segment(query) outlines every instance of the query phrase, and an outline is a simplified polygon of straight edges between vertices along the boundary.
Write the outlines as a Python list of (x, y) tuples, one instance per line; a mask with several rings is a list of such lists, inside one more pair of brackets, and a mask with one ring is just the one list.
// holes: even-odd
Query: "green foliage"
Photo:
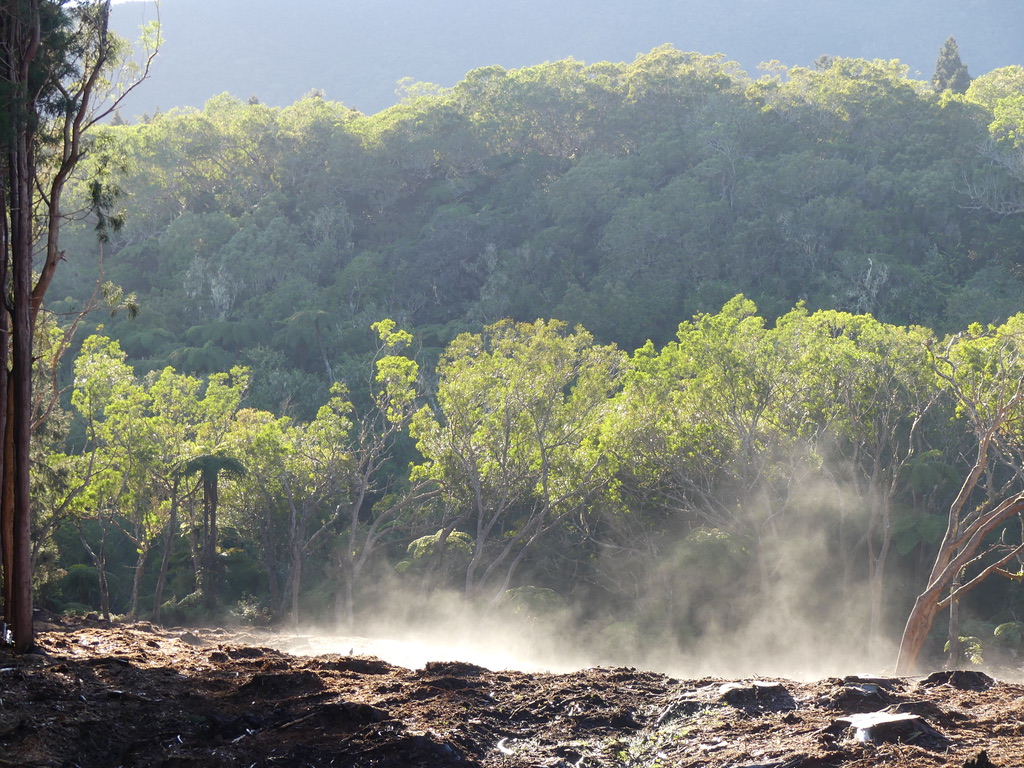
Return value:
[[(623, 64), (562, 61), (514, 70), (477, 69), (451, 89), (421, 89), (402, 104), (369, 118), (314, 95), (281, 110), (220, 95), (200, 110), (172, 112), (144, 124), (109, 128), (109, 138), (134, 173), (121, 183), (133, 209), (123, 233), (113, 236), (105, 262), (106, 275), (140, 298), (141, 317), (133, 329), (117, 318), (108, 331), (149, 363), (204, 373), (237, 364), (260, 344), (284, 355), (289, 363), (328, 386), (351, 348), (350, 339), (387, 315), (405, 317), (411, 329), (459, 324), (472, 331), (504, 317), (527, 322), (541, 316), (584, 324), (599, 339), (634, 348), (650, 338), (666, 342), (683, 315), (716, 310), (736, 292), (755, 297), (771, 318), (805, 298), (810, 306), (871, 313), (888, 322), (916, 322), (946, 331), (972, 320), (1003, 320), (1014, 299), (970, 290), (945, 310), (943, 300), (974, 274), (1013, 256), (993, 237), (996, 224), (965, 203), (993, 169), (977, 148), (989, 129), (1010, 147), (1016, 134), (1013, 68), (983, 76), (965, 102), (941, 103), (898, 62), (832, 58), (816, 69), (793, 68), (753, 81), (732, 62), (664, 46)], [(89, 259), (78, 258), (56, 290), (82, 301)], [(303, 388), (298, 409), (311, 414), (321, 403)], [(71, 238), (71, 252), (85, 249), (84, 230)], [(1000, 190), (1010, 182), (1000, 176), (989, 180)]]
[(203, 594), (199, 591), (195, 591), (178, 600), (169, 600), (161, 606), (161, 615), (166, 623), (173, 626), (201, 626), (210, 619), (209, 609), (205, 604)]
[(422, 575), (433, 561), (441, 562), (442, 571), (448, 576), (464, 568), (472, 556), (473, 550), (473, 538), (462, 531), (450, 531), (446, 537), (444, 529), (439, 529), (436, 533), (420, 537), (410, 542), (406, 550), (406, 557), (395, 564), (395, 569), (399, 574), (414, 575)]
[(1017, 621), (1003, 623), (997, 626), (993, 631), (993, 636), (996, 642), (1000, 647), (1019, 652), (1024, 649), (1024, 623)]
[[(971, 665), (978, 666), (984, 664), (984, 650), (982, 641), (978, 637), (972, 636), (959, 637), (962, 655)], [(947, 641), (943, 648), (944, 652), (948, 653), (950, 649), (950, 643)]]
[(543, 619), (554, 614), (564, 611), (568, 608), (568, 604), (564, 597), (551, 589), (533, 586), (524, 586), (506, 590), (498, 602), (499, 607), (504, 607), (510, 610), (513, 615), (534, 619)]
[(99, 605), (99, 578), (95, 567), (80, 563), (75, 563), (68, 568), (66, 574), (57, 586), (56, 599), (69, 604), (81, 606), (86, 605)]
[(921, 544), (934, 546), (938, 544), (945, 533), (948, 521), (945, 516), (925, 513), (912, 513), (899, 516), (893, 523), (892, 540), (894, 546), (900, 555), (908, 555)]
[(932, 80), (932, 85), (936, 93), (949, 90), (957, 94), (965, 94), (972, 82), (966, 66), (961, 60), (958, 46), (955, 40), (951, 35), (946, 41), (940, 50)]

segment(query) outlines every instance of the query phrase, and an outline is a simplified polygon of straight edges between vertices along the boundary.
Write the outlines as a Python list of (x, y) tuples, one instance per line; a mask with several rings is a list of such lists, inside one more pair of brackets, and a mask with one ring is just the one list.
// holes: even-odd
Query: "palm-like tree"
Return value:
[(218, 538), (217, 513), (219, 490), (219, 480), (222, 474), (237, 477), (246, 475), (246, 468), (239, 460), (219, 452), (214, 453), (199, 455), (185, 462), (182, 468), (182, 474), (188, 476), (199, 473), (202, 487), (203, 499), (203, 515), (200, 538), (201, 544), (201, 552), (198, 574), (199, 588), (203, 595), (207, 607), (212, 608), (215, 603), (216, 580), (215, 579), (217, 542)]

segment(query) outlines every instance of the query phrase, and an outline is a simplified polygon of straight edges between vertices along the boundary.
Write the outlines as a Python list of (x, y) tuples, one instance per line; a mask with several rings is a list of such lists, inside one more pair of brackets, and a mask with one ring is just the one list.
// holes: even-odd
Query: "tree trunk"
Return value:
[[(962, 662), (962, 645), (960, 639), (959, 600), (954, 597), (950, 601), (949, 608), (948, 641), (949, 646), (947, 664), (947, 669), (956, 670)], [(952, 582), (951, 593), (955, 594), (961, 585), (958, 577)]]
[(938, 596), (929, 592), (925, 592), (917, 598), (907, 620), (901, 641), (895, 671), (897, 675), (911, 674), (917, 667), (918, 662), (935, 619), (939, 611)]
[(155, 590), (153, 614), (154, 621), (159, 622), (164, 588), (175, 541), (177, 537), (178, 529), (177, 507), (178, 503), (177, 494), (178, 484), (176, 480), (172, 492), (171, 505), (163, 554)]
[[(0, 169), (5, 175), (0, 205), (4, 251), (0, 273), (0, 290), (6, 315), (0, 322), (0, 334), (12, 344), (1, 353), (0, 401), (11, 406), (0, 418), (3, 457), (0, 461), (0, 531), (3, 535), (2, 562), (5, 585), (5, 610), (17, 652), (29, 651), (34, 645), (32, 590), (31, 514), (29, 453), (33, 416), (32, 384), (34, 325), (45, 294), (63, 254), (59, 249), (62, 190), (82, 157), (82, 134), (97, 120), (90, 107), (96, 90), (109, 84), (103, 75), (111, 50), (108, 44), (109, 3), (99, 4), (88, 20), (82, 17), (60, 30), (48, 29), (44, 44), (41, 7), (45, 3), (48, 11), (62, 12), (76, 4), (41, 0), (5, 2), (0, 30), (0, 107), (5, 123), (0, 148)], [(52, 119), (56, 141), (48, 146), (45, 170), (37, 166), (36, 150), (41, 125)], [(33, 261), (37, 223), (44, 227), (44, 257), (35, 265), (39, 275), (33, 286)], [(61, 113), (42, 115), (43, 110), (49, 111), (60, 101)], [(148, 69), (151, 55), (143, 67), (143, 79)], [(37, 56), (45, 48), (47, 56)]]
[(31, 558), (30, 444), (31, 432), (33, 327), (32, 316), (32, 185), (33, 152), (29, 133), (18, 136), (19, 147), (13, 164), (16, 168), (12, 182), (12, 222), (18, 222), (12, 229), (12, 269), (13, 295), (11, 330), (13, 340), (10, 383), (14, 405), (11, 424), (13, 455), (13, 551), (12, 568), (4, 574), (12, 583), (10, 615), (15, 649), (21, 653), (34, 647)]
[(138, 617), (139, 596), (141, 583), (144, 573), (146, 559), (148, 555), (149, 547), (145, 544), (140, 544), (136, 564), (134, 569), (129, 617), (134, 620)]
[(290, 579), (290, 602), (289, 621), (293, 627), (298, 627), (299, 621), (299, 607), (303, 566), (303, 555), (300, 547), (295, 547), (293, 552)]
[[(8, 628), (14, 623), (11, 613), (14, 603), (13, 591), (14, 581), (6, 576), (14, 564), (14, 496), (13, 492), (14, 460), (12, 418), (14, 403), (9, 384), (9, 373), (6, 361), (0, 373), (5, 393), (4, 428), (0, 438), (3, 442), (2, 475), (0, 482), (0, 533), (2, 544), (2, 560), (4, 577), (4, 591), (5, 621)], [(0, 346), (5, 362), (8, 356), (6, 343)], [(5, 327), (8, 319), (7, 311), (0, 311)]]
[(109, 587), (105, 567), (105, 547), (107, 531), (106, 525), (101, 521), (102, 533), (99, 550), (94, 550), (90, 544), (79, 526), (79, 536), (80, 542), (92, 560), (97, 572), (100, 594), (100, 610), (105, 620), (110, 620), (110, 613)]
[(291, 514), (289, 524), (289, 569), (286, 584), (288, 604), (288, 622), (294, 627), (298, 625), (299, 617), (299, 594), (300, 596), (304, 556), (305, 525), (294, 501), (290, 499), (289, 504)]
[(342, 583), (341, 594), (341, 614), (343, 625), (348, 631), (352, 631), (355, 625), (354, 616), (354, 593), (353, 584), (351, 579), (347, 579)]
[(193, 586), (194, 590), (201, 590), (202, 584), (202, 553), (203, 555), (202, 545), (205, 535), (197, 523), (194, 506), (194, 501), (190, 501), (189, 512), (188, 540), (190, 551), (190, 558), (193, 570)]
[(202, 587), (204, 602), (207, 608), (211, 610), (216, 607), (217, 595), (217, 544), (218, 538), (217, 515), (218, 493), (216, 473), (212, 479), (204, 477), (204, 513), (206, 536), (203, 548), (203, 570)]
[(274, 551), (268, 516), (262, 531), (262, 538), (264, 554), (264, 568), (267, 578), (271, 609), (275, 615), (280, 616), (282, 604), (281, 586), (278, 571), (277, 557), (270, 554)]

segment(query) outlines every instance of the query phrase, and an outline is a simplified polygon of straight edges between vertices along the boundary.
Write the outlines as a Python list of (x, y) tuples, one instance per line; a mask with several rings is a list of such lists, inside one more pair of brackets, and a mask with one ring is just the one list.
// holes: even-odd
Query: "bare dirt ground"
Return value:
[[(832, 678), (809, 683), (774, 680), (679, 680), (630, 668), (594, 668), (567, 674), (536, 674), (489, 670), (463, 662), (434, 662), (414, 671), (363, 655), (292, 656), (241, 632), (218, 629), (168, 630), (145, 624), (110, 625), (99, 621), (53, 619), (39, 625), (40, 654), (16, 655), (0, 651), (0, 766), (175, 766), (290, 766), (499, 767), (696, 766), (717, 768), (829, 768), (960, 766), (975, 768), (1024, 766), (1024, 688), (973, 672), (940, 673), (926, 678)], [(855, 720), (858, 713), (884, 712), (882, 724)]]

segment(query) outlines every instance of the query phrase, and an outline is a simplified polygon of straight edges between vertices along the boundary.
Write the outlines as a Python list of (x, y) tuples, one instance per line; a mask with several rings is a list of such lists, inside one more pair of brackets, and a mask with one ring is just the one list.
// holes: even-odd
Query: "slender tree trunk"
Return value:
[(176, 480), (172, 492), (171, 505), (163, 553), (155, 590), (153, 614), (154, 621), (160, 622), (160, 613), (163, 600), (163, 593), (166, 583), (166, 579), (175, 541), (178, 533), (178, 499), (177, 495), (178, 485)]
[(217, 552), (218, 530), (217, 516), (218, 490), (216, 476), (211, 480), (204, 478), (204, 506), (206, 525), (206, 538), (203, 549), (203, 588), (204, 602), (208, 609), (214, 609), (217, 601)]
[(188, 504), (188, 539), (193, 570), (193, 585), (195, 590), (202, 590), (202, 573), (203, 543), (205, 539), (205, 533), (203, 527), (197, 519), (194, 496), (190, 496)]
[[(30, 470), (30, 442), (33, 418), (32, 384), (34, 325), (45, 294), (63, 254), (59, 249), (62, 190), (82, 156), (82, 135), (93, 122), (90, 103), (97, 89), (107, 86), (103, 75), (110, 52), (107, 36), (110, 3), (100, 5), (92, 22), (67, 38), (47, 38), (45, 48), (51, 56), (42, 56), (41, 0), (20, 0), (3, 4), (3, 23), (0, 27), (0, 88), (5, 126), (0, 163), (6, 176), (0, 208), (4, 222), (4, 262), (0, 272), (0, 291), (7, 315), (0, 323), (4, 347), (11, 341), (9, 356), (5, 348), (2, 355), (5, 390), (0, 391), (0, 402), (13, 403), (2, 426), (2, 490), (0, 496), (0, 531), (6, 540), (0, 550), (6, 587), (6, 616), (12, 627), (15, 650), (25, 652), (35, 646), (33, 629)], [(43, 109), (52, 107), (62, 94), (62, 115), (52, 115), (59, 138), (50, 147), (46, 174), (38, 173), (36, 150)], [(36, 266), (38, 276), (33, 287), (33, 260), (37, 222), (44, 225), (45, 256)], [(73, 71), (82, 77), (69, 94), (63, 82)], [(74, 3), (46, 3), (57, 10)]]
[(281, 588), (278, 570), (278, 561), (276, 555), (270, 555), (274, 551), (274, 543), (271, 538), (271, 532), (268, 518), (263, 531), (264, 568), (267, 578), (268, 590), (270, 594), (270, 604), (274, 613), (279, 616), (282, 603)]
[[(9, 373), (6, 362), (0, 374), (5, 392), (4, 428), (0, 438), (3, 442), (2, 475), (0, 482), (0, 535), (2, 535), (2, 559), (4, 576), (4, 593), (5, 621), (9, 628), (13, 623), (12, 609), (14, 604), (14, 580), (7, 577), (14, 563), (14, 496), (13, 492), (14, 460), (12, 420), (13, 408), (13, 395), (9, 386)], [(7, 344), (2, 344), (4, 361), (7, 359)], [(0, 313), (4, 319), (4, 325), (7, 326), (7, 314), (5, 310)]]
[(138, 615), (139, 599), (141, 584), (145, 568), (145, 562), (148, 556), (149, 548), (148, 543), (142, 543), (138, 546), (139, 550), (133, 576), (131, 599), (129, 614), (130, 618), (136, 619)]
[[(13, 435), (10, 429), (12, 423), (13, 401), (11, 394), (9, 374), (9, 347), (10, 321), (9, 306), (6, 300), (0, 300), (0, 339), (4, 340), (0, 345), (0, 526), (0, 569), (3, 573), (4, 631), (0, 635), (0, 642), (7, 642), (7, 629), (12, 621), (11, 610), (13, 606), (13, 582), (7, 575), (14, 559), (13, 546), (13, 522), (14, 518), (13, 487), (10, 482), (13, 477), (13, 446), (11, 442)], [(10, 276), (11, 234), (9, 216), (10, 209), (6, 183), (0, 183), (0, 232), (3, 250), (0, 260), (0, 296), (6, 297)], [(4, 182), (11, 178), (9, 164), (11, 159), (9, 154), (4, 154), (0, 159), (3, 164)], [(4, 72), (5, 77), (10, 77), (10, 73)]]
[[(962, 662), (962, 646), (960, 638), (959, 600), (954, 598), (949, 601), (948, 643), (949, 647), (947, 663), (947, 669), (956, 670)], [(960, 580), (958, 576), (951, 585), (951, 593), (955, 594), (960, 586)]]
[(294, 500), (290, 498), (289, 503), (291, 514), (289, 524), (289, 544), (288, 548), (290, 561), (287, 582), (287, 591), (289, 604), (288, 613), (288, 621), (294, 628), (299, 624), (299, 599), (304, 561), (304, 552), (303, 541), (305, 537), (305, 525), (299, 511), (296, 507)]
[(341, 596), (342, 594), (342, 614), (344, 626), (348, 631), (352, 631), (355, 625), (354, 608), (354, 591), (353, 584), (351, 579), (346, 579), (342, 585)]
[(304, 560), (303, 554), (300, 547), (296, 546), (294, 549), (292, 559), (292, 572), (290, 576), (290, 609), (289, 614), (290, 622), (293, 627), (297, 627), (299, 623), (300, 597)]
[(109, 621), (110, 615), (109, 585), (105, 567), (105, 548), (107, 533), (107, 526), (100, 520), (102, 533), (98, 552), (90, 545), (79, 524), (79, 536), (80, 542), (92, 560), (97, 572), (100, 594), (100, 609), (104, 619)]
[(12, 581), (12, 606), (10, 611), (15, 649), (20, 652), (31, 650), (34, 645), (31, 556), (30, 442), (31, 432), (33, 328), (32, 315), (32, 175), (32, 144), (28, 133), (18, 135), (19, 148), (15, 158), (16, 174), (11, 203), (17, 225), (12, 227), (12, 265), (13, 299), (11, 329), (13, 341), (11, 356), (11, 385), (14, 404), (11, 427), (13, 434), (13, 558), (11, 571), (4, 574)]

